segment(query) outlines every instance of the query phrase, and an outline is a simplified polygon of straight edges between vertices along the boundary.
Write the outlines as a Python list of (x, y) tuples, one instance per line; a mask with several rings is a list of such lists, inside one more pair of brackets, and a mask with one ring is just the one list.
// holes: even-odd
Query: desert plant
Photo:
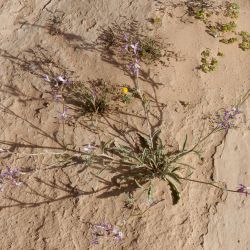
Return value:
[(190, 1), (186, 1), (185, 3), (188, 9), (188, 13), (190, 16), (194, 16), (196, 19), (205, 20), (213, 14), (213, 12), (214, 6), (212, 2), (208, 0), (188, 0)]
[(152, 38), (146, 37), (144, 39), (140, 40), (140, 50), (139, 52), (141, 59), (147, 63), (155, 62), (155, 61), (159, 60), (162, 56), (161, 49), (162, 51), (162, 46), (159, 42)]
[[(133, 22), (127, 22), (119, 25), (116, 24), (110, 27), (103, 31), (99, 37), (99, 44), (105, 49), (104, 53), (112, 51), (112, 52), (116, 57), (121, 59), (127, 63), (127, 64), (135, 62), (136, 60), (144, 62), (148, 64), (159, 60), (164, 54), (165, 47), (154, 37), (150, 37), (144, 34), (146, 33), (138, 30), (141, 30), (137, 23)], [(159, 17), (155, 19), (152, 19), (154, 24), (158, 24), (160, 21)]]
[(150, 18), (151, 23), (152, 23), (156, 26), (160, 26), (162, 23), (162, 19), (159, 17), (155, 17), (151, 19)]
[(220, 32), (224, 33), (227, 32), (231, 32), (235, 30), (237, 26), (235, 22), (233, 21), (228, 22), (230, 23), (217, 23), (217, 28)]
[(231, 37), (233, 38), (225, 39), (220, 39), (219, 41), (226, 44), (230, 44), (234, 43), (238, 41), (237, 37)]
[(103, 114), (117, 107), (115, 103), (121, 101), (124, 96), (120, 87), (112, 85), (111, 83), (107, 82), (102, 79), (99, 79), (86, 82), (74, 82), (69, 86), (65, 86), (62, 92), (66, 103), (71, 105), (81, 114)]
[[(192, 175), (193, 166), (185, 162), (185, 158), (187, 155), (194, 154), (200, 157), (200, 151), (198, 148), (203, 144), (201, 143), (208, 139), (212, 134), (222, 131), (226, 132), (231, 128), (235, 127), (234, 122), (236, 116), (240, 113), (238, 107), (234, 107), (228, 111), (226, 110), (218, 111), (212, 121), (213, 123), (213, 127), (207, 135), (199, 139), (197, 143), (192, 147), (188, 149), (187, 144), (187, 135), (182, 146), (180, 149), (174, 152), (168, 152), (160, 137), (160, 129), (151, 134), (146, 136), (137, 133), (138, 141), (134, 147), (121, 145), (112, 140), (105, 143), (103, 142), (101, 147), (102, 151), (101, 157), (110, 160), (113, 171), (117, 172), (120, 168), (122, 172), (113, 179), (117, 185), (138, 188), (147, 189), (148, 199), (152, 201), (152, 181), (155, 179), (160, 179), (166, 181), (170, 187), (173, 203), (176, 204), (180, 197), (177, 185), (181, 184), (182, 180), (192, 180), (188, 178)], [(128, 205), (131, 206), (131, 201), (134, 201), (134, 197), (130, 197)], [(116, 170), (114, 170), (115, 163), (118, 165)], [(214, 182), (212, 186), (216, 186)], [(210, 185), (212, 183), (206, 183)]]
[(238, 4), (234, 2), (235, 3), (232, 3), (228, 1), (229, 2), (226, 2), (225, 6), (225, 10), (224, 15), (227, 17), (231, 17), (229, 18), (235, 19), (239, 17), (239, 10), (240, 8)]
[(242, 31), (242, 32), (239, 33), (240, 36), (242, 40), (240, 44), (239, 43), (239, 48), (240, 48), (244, 51), (249, 50), (250, 48), (250, 34), (247, 32)]
[(211, 72), (215, 70), (218, 64), (218, 60), (216, 58), (212, 57), (211, 58), (211, 53), (210, 49), (205, 49), (207, 50), (202, 51), (201, 56), (201, 64), (198, 68), (202, 70), (205, 73)]
[(127, 168), (126, 172), (119, 175), (116, 179), (116, 183), (119, 185), (134, 185), (140, 188), (148, 184), (148, 189), (151, 190), (151, 181), (156, 178), (167, 181), (170, 187), (172, 194), (174, 205), (179, 199), (179, 193), (176, 184), (180, 183), (180, 172), (185, 168), (189, 175), (192, 167), (180, 161), (189, 153), (199, 153), (195, 150), (196, 146), (190, 150), (186, 150), (186, 140), (181, 150), (174, 153), (167, 152), (159, 136), (160, 131), (158, 130), (150, 136), (145, 137), (138, 133), (137, 134), (139, 141), (136, 150), (132, 147), (115, 144), (113, 141), (104, 144), (103, 153), (107, 156), (112, 158), (112, 162), (114, 165), (114, 158), (121, 168)]

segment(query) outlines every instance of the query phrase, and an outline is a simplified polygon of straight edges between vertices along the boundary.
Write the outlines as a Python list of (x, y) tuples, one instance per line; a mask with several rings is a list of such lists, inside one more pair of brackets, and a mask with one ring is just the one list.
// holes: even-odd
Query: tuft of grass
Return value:
[(103, 114), (110, 111), (116, 107), (117, 107), (117, 102), (121, 101), (122, 95), (121, 91), (119, 92), (120, 89), (116, 86), (113, 85), (109, 82), (107, 82), (102, 79), (93, 80), (85, 83), (83, 82), (73, 82), (70, 86), (66, 86), (63, 90), (63, 95), (65, 102), (72, 105), (82, 114), (92, 114), (90, 115), (97, 114)]
[(160, 60), (160, 59), (162, 56), (161, 49), (162, 51), (162, 46), (159, 42), (152, 38), (146, 37), (140, 40), (140, 47), (141, 49), (139, 53), (141, 58), (144, 62), (149, 63), (154, 62)]

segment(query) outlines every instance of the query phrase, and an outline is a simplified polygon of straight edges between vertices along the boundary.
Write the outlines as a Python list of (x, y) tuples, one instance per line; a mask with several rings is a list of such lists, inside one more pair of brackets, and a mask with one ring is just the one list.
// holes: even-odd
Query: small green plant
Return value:
[(238, 41), (237, 37), (231, 37), (233, 38), (225, 39), (220, 39), (219, 41), (226, 44), (230, 44), (234, 43)]
[(140, 41), (140, 49), (139, 54), (141, 58), (144, 62), (149, 63), (159, 60), (162, 56), (161, 51), (162, 45), (154, 39), (147, 37), (146, 37), (141, 40)]
[[(141, 32), (137, 24), (132, 22), (127, 22), (121, 25), (115, 25), (103, 31), (103, 32), (99, 37), (99, 42), (104, 49), (106, 54), (112, 51), (114, 56), (118, 60), (126, 61), (130, 66), (125, 69), (129, 68), (133, 74), (137, 75), (139, 67), (139, 62), (142, 61), (147, 64), (152, 63), (156, 61), (160, 61), (161, 57), (166, 54), (164, 52), (166, 51), (163, 45), (154, 37), (150, 37)], [(161, 20), (160, 18), (155, 18), (150, 21), (158, 25)]]
[(139, 143), (136, 146), (137, 150), (134, 147), (119, 145), (113, 142), (103, 143), (103, 155), (111, 159), (113, 163), (119, 163), (121, 168), (127, 169), (127, 171), (120, 174), (115, 178), (116, 183), (121, 186), (135, 185), (135, 188), (147, 186), (148, 194), (150, 194), (152, 180), (157, 178), (168, 181), (172, 194), (174, 204), (179, 200), (179, 193), (176, 186), (180, 181), (180, 173), (184, 171), (189, 175), (192, 168), (188, 164), (182, 163), (183, 158), (188, 154), (193, 153), (198, 153), (195, 149), (195, 147), (189, 150), (186, 149), (187, 138), (182, 148), (182, 149), (177, 152), (171, 153), (166, 151), (166, 149), (159, 136), (160, 132), (158, 129), (156, 132), (149, 136), (142, 136), (141, 134), (137, 133)]
[(207, 24), (207, 28), (206, 32), (212, 36), (216, 38), (217, 37), (219, 36), (219, 31), (217, 27), (217, 26), (209, 24), (208, 26)]
[(237, 26), (235, 22), (233, 21), (232, 21), (228, 23), (216, 23), (216, 25), (212, 25), (210, 22), (207, 26), (207, 33), (216, 38), (217, 37), (223, 35), (225, 33), (230, 32), (234, 32)]
[(135, 90), (129, 87), (124, 87), (121, 89), (122, 95), (121, 93), (121, 98), (122, 102), (126, 103), (130, 103), (136, 95), (135, 92)]
[(201, 65), (199, 66), (199, 70), (200, 69), (205, 73), (207, 73), (213, 71), (217, 68), (218, 62), (217, 58), (211, 57), (211, 53), (210, 49), (205, 49), (207, 50), (202, 51), (201, 56)]
[(117, 106), (116, 103), (117, 101), (121, 101), (121, 91), (119, 94), (119, 87), (115, 86), (108, 82), (106, 82), (102, 79), (96, 79), (98, 80), (93, 80), (86, 83), (80, 82), (73, 82), (70, 86), (66, 86), (63, 90), (63, 95), (65, 102), (72, 105), (82, 114), (103, 114), (109, 111)]
[(239, 48), (240, 48), (244, 51), (249, 50), (250, 48), (250, 34), (247, 32), (241, 31), (239, 34), (242, 40), (240, 44), (239, 43)]
[(239, 16), (239, 12), (240, 8), (238, 4), (236, 3), (226, 2), (225, 10), (224, 15), (227, 17), (229, 17), (233, 19), (237, 19)]
[(188, 9), (188, 13), (189, 15), (194, 17), (197, 19), (204, 21), (213, 14), (213, 6), (209, 0), (197, 0), (195, 1), (186, 1), (186, 3), (185, 3)]
[(150, 21), (150, 22), (156, 26), (161, 26), (162, 24), (162, 19), (159, 17), (153, 17), (155, 18), (151, 18)]
[(221, 23), (217, 23), (217, 29), (221, 32), (223, 33), (235, 31), (236, 27), (237, 29), (237, 24), (233, 21), (228, 22), (230, 23), (223, 23), (225, 24)]
[(217, 54), (217, 56), (222, 57), (224, 56), (224, 53), (223, 53), (219, 51)]

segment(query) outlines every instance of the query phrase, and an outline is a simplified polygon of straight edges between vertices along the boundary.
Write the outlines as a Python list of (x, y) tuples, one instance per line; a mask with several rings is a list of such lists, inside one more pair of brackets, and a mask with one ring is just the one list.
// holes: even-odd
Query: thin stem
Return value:
[(240, 193), (236, 190), (228, 189), (227, 188), (223, 188), (211, 182), (202, 181), (188, 178), (180, 177), (179, 178), (181, 179), (192, 182), (203, 184), (209, 185), (214, 187), (223, 191), (226, 191), (234, 193)]
[(191, 148), (188, 152), (194, 151), (197, 146), (204, 141), (210, 136), (214, 133), (221, 131), (221, 130), (223, 130), (218, 127), (215, 128), (209, 133), (195, 144), (193, 147), (194, 148)]
[[(65, 119), (63, 116), (63, 146), (65, 146)], [(65, 105), (64, 98), (62, 103), (63, 107), (63, 114), (65, 111)]]
[(141, 89), (139, 87), (138, 81), (138, 77), (135, 78), (135, 83), (137, 91), (137, 92), (139, 95), (140, 99), (142, 103), (143, 108), (145, 113), (147, 124), (149, 132), (149, 136), (151, 144), (151, 147), (153, 147), (153, 143), (152, 132), (149, 119), (149, 113), (145, 104), (146, 104), (145, 97), (144, 99), (142, 92), (141, 94)]
[(250, 88), (243, 96), (239, 102), (237, 103), (236, 107), (239, 107), (240, 106), (249, 98), (250, 94)]

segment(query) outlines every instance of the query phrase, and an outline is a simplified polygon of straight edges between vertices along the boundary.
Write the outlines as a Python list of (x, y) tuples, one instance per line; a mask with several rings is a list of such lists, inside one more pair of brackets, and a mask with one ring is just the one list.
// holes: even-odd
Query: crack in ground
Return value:
[[(221, 195), (218, 194), (218, 198), (219, 200), (215, 202), (215, 204), (209, 206), (207, 209), (208, 218), (208, 222), (206, 224), (206, 229), (205, 233), (202, 233), (199, 238), (201, 239), (201, 243), (200, 244), (203, 249), (204, 245), (204, 238), (208, 233), (208, 228), (210, 221), (210, 215), (211, 207), (213, 207), (215, 208), (215, 212), (213, 214), (214, 216), (217, 212), (217, 207), (220, 201), (222, 201), (222, 197), (223, 191)], [(214, 158), (217, 153), (218, 148), (225, 142), (226, 138), (226, 137), (228, 133), (227, 132), (215, 147), (214, 149), (214, 153), (211, 155), (212, 161), (212, 172), (210, 178), (213, 182), (214, 180), (213, 176), (214, 178), (215, 164), (215, 160)], [(224, 150), (224, 147), (223, 148)]]

